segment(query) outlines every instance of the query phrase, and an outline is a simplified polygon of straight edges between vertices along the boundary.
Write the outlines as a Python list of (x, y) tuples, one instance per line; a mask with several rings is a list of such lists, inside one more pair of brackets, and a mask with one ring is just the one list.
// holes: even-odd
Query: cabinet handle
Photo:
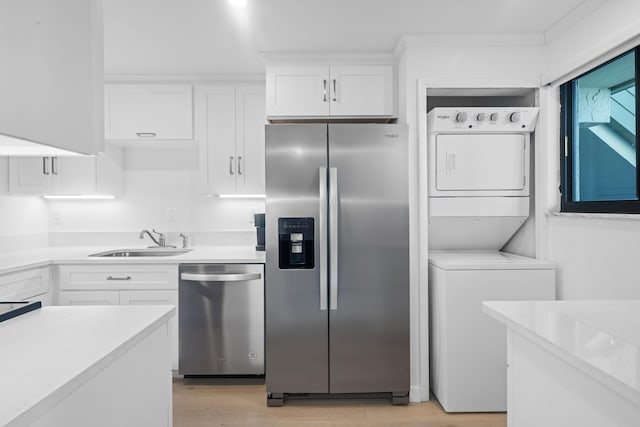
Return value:
[(325, 79), (323, 79), (323, 102), (327, 102), (327, 80)]
[(243, 157), (239, 156), (238, 157), (237, 167), (238, 175), (242, 175), (242, 171), (241, 166), (242, 158)]
[(333, 102), (335, 102), (337, 101), (336, 88), (336, 82), (337, 84), (335, 77), (333, 80)]
[(234, 157), (232, 156), (230, 156), (229, 159), (229, 173), (230, 175), (234, 175), (233, 166), (233, 161)]
[(52, 170), (52, 174), (54, 175), (58, 175), (58, 161), (57, 157), (53, 157), (51, 158)]
[(111, 281), (126, 281), (131, 280), (131, 276), (122, 277), (118, 277), (108, 276), (106, 280)]
[(145, 138), (152, 138), (156, 137), (156, 133), (154, 132), (136, 132), (136, 134), (138, 137)]
[(44, 175), (48, 175), (50, 174), (49, 169), (49, 161), (48, 163), (49, 157), (43, 157), (42, 171)]

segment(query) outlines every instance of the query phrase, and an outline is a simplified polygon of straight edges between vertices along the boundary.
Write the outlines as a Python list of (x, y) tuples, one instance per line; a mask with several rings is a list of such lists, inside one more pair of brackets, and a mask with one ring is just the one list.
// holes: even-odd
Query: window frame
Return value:
[(636, 110), (636, 139), (635, 143), (636, 161), (636, 196), (639, 200), (612, 200), (590, 201), (573, 201), (573, 162), (574, 118), (574, 84), (576, 80), (598, 69), (606, 66), (631, 52), (635, 52), (635, 74), (636, 95), (638, 90), (640, 63), (640, 46), (637, 46), (604, 63), (597, 66), (566, 82), (560, 86), (560, 184), (560, 212), (585, 213), (640, 214), (640, 170), (640, 147), (639, 143), (640, 123), (640, 98), (636, 96), (635, 106)]

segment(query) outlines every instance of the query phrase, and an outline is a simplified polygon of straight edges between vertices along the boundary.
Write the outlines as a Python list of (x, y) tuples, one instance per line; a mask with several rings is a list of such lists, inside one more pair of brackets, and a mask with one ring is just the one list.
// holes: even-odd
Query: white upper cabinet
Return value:
[(25, 194), (38, 195), (50, 194), (61, 195), (107, 195), (118, 196), (122, 194), (122, 148), (106, 144), (104, 152), (97, 156), (85, 157), (10, 157), (9, 162), (9, 193), (15, 195)]
[(264, 186), (265, 162), (264, 154), (265, 134), (265, 94), (263, 85), (208, 85), (197, 88), (198, 137), (200, 145), (200, 167), (203, 183), (203, 192), (211, 194), (263, 194), (265, 190)]
[(367, 117), (390, 118), (394, 116), (393, 66), (388, 65), (311, 66), (307, 65), (295, 65), (291, 66), (268, 66), (266, 74), (267, 94), (267, 115), (270, 120), (280, 117)]
[(84, 154), (95, 154), (103, 149), (104, 141), (103, 116), (103, 84), (104, 80), (103, 51), (102, 0), (2, 0), (0, 4), (0, 50), (3, 64), (0, 68), (0, 134), (3, 134)]
[(182, 140), (193, 139), (193, 115), (192, 86), (188, 84), (107, 84), (105, 88), (105, 138), (109, 140), (146, 140), (150, 139), (167, 140)]
[(238, 157), (236, 179), (236, 194), (265, 194), (265, 126), (266, 122), (265, 107), (265, 86), (236, 86), (236, 153)]
[(332, 66), (330, 78), (330, 113), (334, 116), (394, 116), (393, 70), (391, 66)]
[(326, 116), (330, 114), (329, 106), (330, 86), (329, 66), (274, 66), (267, 68), (266, 84), (267, 88), (267, 116)]
[(51, 157), (9, 157), (9, 194), (45, 194), (50, 192), (52, 187), (51, 174), (52, 162)]

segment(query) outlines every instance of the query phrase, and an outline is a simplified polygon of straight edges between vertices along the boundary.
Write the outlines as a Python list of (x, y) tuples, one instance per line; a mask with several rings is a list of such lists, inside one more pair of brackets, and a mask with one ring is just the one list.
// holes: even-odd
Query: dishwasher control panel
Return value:
[(314, 218), (309, 217), (307, 218), (278, 218), (279, 252), (279, 269), (314, 269)]

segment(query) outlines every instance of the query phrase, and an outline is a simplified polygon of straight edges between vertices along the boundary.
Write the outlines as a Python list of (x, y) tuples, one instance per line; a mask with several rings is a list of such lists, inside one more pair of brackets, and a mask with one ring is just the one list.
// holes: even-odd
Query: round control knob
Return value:
[(499, 117), (499, 113), (491, 113), (490, 116), (490, 120), (493, 121), (497, 121)]
[(484, 113), (479, 113), (478, 115), (477, 113), (476, 120), (480, 122), (485, 120), (486, 118), (486, 114)]
[(516, 123), (520, 121), (521, 119), (521, 113), (519, 112), (514, 112), (509, 116), (509, 120), (514, 123)]
[(461, 112), (457, 114), (455, 118), (456, 122), (460, 122), (461, 123), (465, 122), (468, 118), (468, 114), (465, 112)]

